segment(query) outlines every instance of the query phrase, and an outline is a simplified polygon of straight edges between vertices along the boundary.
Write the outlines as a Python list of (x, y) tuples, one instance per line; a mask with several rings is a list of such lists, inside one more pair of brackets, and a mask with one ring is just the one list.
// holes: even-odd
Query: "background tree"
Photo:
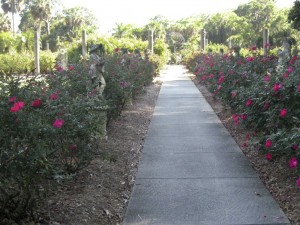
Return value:
[(291, 24), (292, 27), (297, 30), (300, 30), (300, 4), (299, 0), (296, 0), (294, 3), (293, 7), (292, 7), (288, 13), (288, 20)]
[(53, 51), (57, 50), (61, 46), (65, 45), (67, 41), (69, 45), (73, 42), (76, 43), (80, 39), (82, 34), (82, 30), (84, 29), (88, 35), (97, 34), (98, 30), (98, 23), (96, 18), (91, 11), (84, 7), (73, 7), (75, 8), (64, 9), (56, 13), (55, 15), (51, 20), (51, 31), (49, 37), (50, 46)]
[(132, 37), (132, 32), (133, 26), (131, 24), (117, 23), (116, 22), (116, 27), (111, 30), (113, 31), (112, 36), (113, 36), (117, 38)]
[[(145, 28), (147, 31), (148, 32), (149, 30), (153, 30), (153, 37), (154, 41), (158, 39), (165, 40), (166, 36), (166, 31), (169, 27), (170, 26), (170, 22), (164, 17), (160, 15), (158, 15), (153, 18), (151, 18), (149, 23), (145, 26)], [(145, 38), (148, 38), (148, 34), (147, 32), (147, 37)]]
[(145, 28), (146, 27), (133, 27), (131, 31), (132, 36), (137, 39), (145, 41), (147, 40), (147, 32)]
[(248, 3), (239, 5), (237, 9), (234, 12), (240, 17), (242, 17), (246, 19), (251, 26), (251, 35), (249, 35), (249, 43), (251, 44), (255, 43), (255, 41), (258, 37), (258, 36), (262, 34), (263, 29), (266, 28), (270, 27), (270, 23), (273, 19), (275, 12), (276, 9), (275, 4), (275, 0), (253, 0)]
[(6, 14), (0, 13), (0, 32), (7, 32), (11, 30), (12, 26), (11, 27), (11, 22), (9, 18)]
[(251, 37), (251, 31), (250, 33), (251, 28), (245, 18), (239, 17), (236, 13), (232, 12), (226, 13), (220, 13), (214, 14), (208, 18), (206, 23), (204, 27), (207, 33), (207, 36), (210, 43), (223, 44), (227, 45), (230, 41), (233, 46), (239, 46), (246, 43)]
[(297, 30), (293, 29), (291, 25), (288, 21), (288, 19), (289, 9), (281, 9), (283, 10), (279, 10), (274, 14), (274, 18), (271, 22), (270, 37), (274, 38), (273, 39), (273, 44), (276, 46), (281, 46), (283, 38), (288, 37), (296, 38), (299, 36), (299, 32)]
[(24, 18), (22, 18), (23, 22), (25, 19), (25, 23), (32, 22), (30, 23), (31, 25), (33, 20), (34, 24), (34, 26), (40, 33), (42, 25), (43, 21), (45, 24), (47, 36), (48, 35), (50, 34), (50, 21), (54, 10), (57, 5), (57, 0), (27, 0), (26, 4), (26, 8), (23, 13)]
[(14, 34), (15, 32), (15, 14), (16, 14), (20, 12), (24, 5), (24, 0), (1, 0), (1, 7), (3, 10), (5, 14), (10, 13), (12, 14), (12, 30)]

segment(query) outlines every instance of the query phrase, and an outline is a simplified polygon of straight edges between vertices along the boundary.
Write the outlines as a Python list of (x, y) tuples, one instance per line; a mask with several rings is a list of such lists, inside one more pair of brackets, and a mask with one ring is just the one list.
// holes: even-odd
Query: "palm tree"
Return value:
[(14, 17), (16, 13), (20, 12), (24, 4), (24, 0), (1, 0), (1, 7), (3, 10), (5, 14), (10, 13), (12, 13), (12, 28), (14, 34), (15, 32), (15, 19)]
[(117, 27), (112, 29), (114, 33), (112, 35), (117, 38), (121, 38), (127, 36), (132, 29), (132, 25), (130, 24), (116, 23)]
[(50, 21), (52, 13), (56, 3), (56, 0), (31, 0), (30, 3), (29, 9), (33, 18), (37, 23), (37, 29), (40, 34), (41, 26), (42, 22), (45, 22), (46, 24), (46, 28), (48, 36), (50, 33)]

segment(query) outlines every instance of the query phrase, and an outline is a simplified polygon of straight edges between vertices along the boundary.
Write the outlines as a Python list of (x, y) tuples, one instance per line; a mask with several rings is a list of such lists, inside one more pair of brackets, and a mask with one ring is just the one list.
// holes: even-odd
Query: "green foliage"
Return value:
[(155, 41), (153, 48), (154, 54), (153, 53), (150, 57), (150, 61), (154, 63), (156, 68), (156, 72), (154, 73), (158, 73), (161, 68), (167, 63), (170, 58), (171, 54), (170, 50), (168, 49), (168, 45), (161, 39), (159, 39)]
[[(17, 222), (32, 213), (36, 200), (42, 198), (48, 191), (67, 179), (71, 178), (81, 168), (87, 165), (95, 155), (101, 153), (98, 143), (102, 140), (104, 134), (103, 130), (107, 121), (119, 115), (123, 107), (127, 104), (151, 82), (158, 65), (138, 54), (123, 54), (117, 50), (113, 54), (105, 55), (106, 67), (104, 76), (106, 81), (106, 87), (104, 91), (104, 98), (98, 98), (90, 85), (89, 64), (85, 61), (70, 66), (67, 71), (58, 66), (54, 72), (49, 72), (53, 67), (53, 63), (56, 55), (48, 51), (41, 51), (41, 58), (42, 70), (49, 70), (46, 74), (36, 76), (23, 74), (26, 67), (21, 67), (33, 63), (31, 54), (2, 54), (0, 69), (10, 65), (6, 70), (11, 70), (15, 74), (10, 73), (0, 76), (0, 114), (2, 119), (0, 123), (0, 223), (4, 217)], [(26, 70), (34, 68), (32, 66)]]
[(9, 32), (1, 32), (0, 35), (0, 53), (5, 53), (9, 52), (10, 48), (12, 48), (14, 45), (14, 40), (13, 35)]
[[(77, 67), (69, 71), (35, 77), (13, 76), (2, 76), (0, 92), (1, 106), (0, 112), (1, 116), (0, 143), (0, 178), (0, 218), (7, 217), (17, 221), (25, 215), (27, 210), (31, 208), (40, 190), (48, 190), (46, 179), (61, 181), (58, 178), (73, 173), (79, 168), (86, 164), (90, 158), (93, 150), (91, 138), (97, 136), (97, 128), (103, 119), (99, 114), (104, 103), (88, 97), (85, 93), (88, 80), (86, 69)], [(25, 103), (24, 107), (15, 108), (17, 103)], [(63, 124), (54, 125), (56, 120), (64, 120)]]
[(116, 37), (117, 38), (123, 38), (128, 37), (132, 38), (132, 32), (133, 26), (130, 24), (117, 23), (116, 26), (116, 28), (113, 28), (113, 32), (112, 36)]
[(300, 30), (300, 3), (299, 1), (295, 1), (293, 6), (289, 12), (288, 15), (288, 20), (291, 24), (294, 29)]
[[(101, 43), (104, 47), (105, 51), (106, 52), (104, 53), (109, 55), (114, 53), (116, 48), (117, 49), (126, 49), (130, 52), (134, 52), (135, 50), (139, 50), (140, 52), (144, 52), (147, 48), (147, 43), (148, 42), (135, 39), (126, 38), (104, 37), (105, 36), (99, 37), (95, 35), (90, 35), (92, 36), (88, 36), (88, 38), (87, 42), (88, 48), (93, 45), (95, 44), (99, 44)], [(82, 57), (82, 46), (80, 42), (73, 42), (73, 43), (66, 45), (70, 47), (68, 47), (68, 52), (69, 62), (72, 63), (77, 63)]]
[(124, 54), (119, 50), (112, 54), (105, 57), (106, 62), (105, 67), (106, 72), (105, 74), (105, 78), (107, 85), (104, 91), (104, 95), (108, 102), (109, 107), (108, 116), (109, 120), (119, 115), (124, 106), (129, 102), (139, 93), (143, 91), (144, 87), (152, 82), (155, 73), (160, 65), (156, 64), (153, 60), (147, 60), (146, 58), (142, 58), (138, 55), (132, 54)]
[[(5, 54), (0, 54), (0, 74), (11, 74), (9, 73), (18, 74), (26, 74), (35, 69), (34, 62), (34, 56), (32, 52), (24, 52), (20, 54), (11, 53)], [(56, 54), (49, 51), (41, 51), (40, 54), (40, 68), (41, 72), (44, 72), (53, 70), (56, 60)]]
[(48, 71), (52, 71), (54, 68), (56, 63), (57, 53), (52, 53), (52, 52), (48, 50), (49, 51), (40, 51), (40, 69), (41, 73), (46, 73)]
[(0, 54), (0, 74), (11, 74), (9, 73), (18, 74), (25, 74), (29, 72), (30, 71), (34, 70), (34, 57), (32, 53), (27, 53), (25, 52), (21, 54), (10, 53), (4, 54)]

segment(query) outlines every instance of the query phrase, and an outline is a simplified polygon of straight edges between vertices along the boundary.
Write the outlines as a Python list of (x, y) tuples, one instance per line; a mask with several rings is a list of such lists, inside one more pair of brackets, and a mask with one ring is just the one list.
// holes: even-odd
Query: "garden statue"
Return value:
[(286, 37), (283, 41), (283, 50), (281, 49), (278, 50), (278, 64), (276, 68), (276, 71), (279, 73), (283, 73), (287, 64), (291, 58), (291, 48), (290, 44), (287, 39)]
[(67, 70), (68, 68), (68, 54), (65, 49), (60, 49), (57, 57), (56, 62), (57, 66), (64, 70)]
[(283, 41), (283, 53), (282, 51), (284, 60), (286, 63), (289, 61), (291, 57), (291, 46), (288, 40), (287, 39), (286, 37)]
[[(90, 52), (89, 62), (90, 62), (89, 74), (90, 78), (90, 87), (92, 91), (90, 96), (94, 96), (95, 101), (96, 100), (101, 100), (98, 102), (103, 102), (104, 98), (102, 94), (105, 88), (106, 84), (104, 77), (104, 67), (105, 61), (103, 60), (104, 56), (104, 48), (102, 44), (92, 45)], [(99, 126), (98, 133), (100, 140), (107, 140), (106, 130), (107, 116), (107, 104), (106, 106), (102, 106), (96, 107), (99, 112), (99, 116), (103, 117), (102, 122)]]
[[(90, 51), (90, 65), (89, 74), (91, 79), (91, 83), (90, 83), (92, 90), (96, 93), (98, 97), (102, 99), (103, 98), (102, 94), (105, 88), (106, 84), (103, 74), (104, 74), (104, 65), (105, 63), (103, 59), (104, 51), (103, 44), (93, 45)], [(99, 55), (97, 54), (99, 51)]]

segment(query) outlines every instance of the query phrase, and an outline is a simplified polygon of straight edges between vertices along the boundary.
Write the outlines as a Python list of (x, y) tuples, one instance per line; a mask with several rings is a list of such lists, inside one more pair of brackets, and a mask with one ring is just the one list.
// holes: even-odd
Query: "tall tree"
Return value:
[(293, 7), (290, 10), (288, 14), (288, 20), (291, 24), (292, 27), (297, 30), (300, 30), (300, 1), (298, 0), (296, 0), (294, 3)]
[(20, 12), (24, 4), (25, 0), (1, 0), (1, 7), (3, 10), (5, 14), (10, 13), (12, 14), (12, 30), (14, 34), (15, 32), (15, 14), (16, 14)]
[(249, 2), (250, 3), (239, 5), (238, 8), (234, 11), (238, 16), (246, 18), (249, 24), (251, 24), (252, 35), (250, 37), (250, 42), (254, 43), (265, 27), (270, 27), (270, 24), (273, 19), (275, 12), (276, 9), (275, 4), (275, 0), (253, 0)]
[(51, 45), (51, 49), (56, 51), (60, 44), (64, 44), (64, 42), (72, 43), (75, 40), (81, 38), (83, 28), (86, 32), (86, 33), (90, 35), (98, 32), (98, 25), (97, 27), (98, 22), (96, 18), (91, 11), (84, 7), (73, 7), (75, 8), (64, 9), (61, 11), (57, 12), (55, 16), (51, 20), (51, 33), (49, 37), (49, 41)]
[(220, 44), (226, 44), (231, 40), (233, 45), (237, 45), (246, 44), (247, 40), (251, 38), (250, 33), (251, 28), (245, 18), (237, 16), (233, 11), (228, 13), (217, 13), (212, 15), (207, 21), (204, 27), (207, 32), (207, 36), (210, 42)]
[(40, 32), (43, 21), (46, 25), (46, 31), (48, 36), (50, 33), (50, 22), (53, 12), (54, 9), (57, 3), (57, 0), (27, 0), (26, 12), (27, 11), (29, 11), (35, 23), (35, 25), (36, 29)]

